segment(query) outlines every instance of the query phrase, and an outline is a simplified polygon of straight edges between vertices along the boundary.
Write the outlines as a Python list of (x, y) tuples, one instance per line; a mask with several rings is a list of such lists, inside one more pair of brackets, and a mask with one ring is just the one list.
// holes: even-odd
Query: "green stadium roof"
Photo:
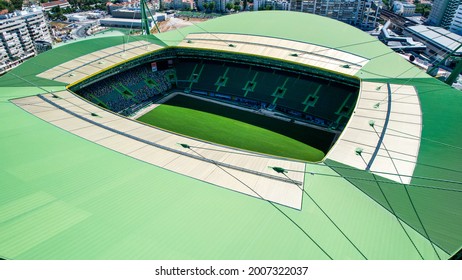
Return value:
[[(462, 154), (460, 125), (462, 100), (461, 93), (417, 69), (374, 38), (351, 26), (329, 19), (309, 14), (271, 11), (246, 13), (218, 18), (190, 27), (150, 37), (150, 41), (163, 46), (176, 45), (190, 32), (206, 32), (235, 33), (266, 36), (293, 40), (335, 48), (365, 57), (371, 60), (356, 76), (364, 80), (412, 85), (418, 90), (423, 116), (422, 139), (417, 163), (411, 185), (403, 186), (384, 179), (375, 180), (375, 175), (330, 161), (319, 164), (307, 164), (302, 211), (273, 204), (234, 192), (145, 163), (90, 142), (52, 125), (19, 108), (8, 100), (65, 88), (65, 84), (35, 77), (40, 73), (73, 58), (126, 41), (127, 37), (110, 37), (81, 41), (49, 51), (29, 60), (0, 78), (0, 258), (19, 259), (407, 259), (446, 259), (458, 251), (462, 244)], [(147, 40), (145, 36), (131, 39)]]

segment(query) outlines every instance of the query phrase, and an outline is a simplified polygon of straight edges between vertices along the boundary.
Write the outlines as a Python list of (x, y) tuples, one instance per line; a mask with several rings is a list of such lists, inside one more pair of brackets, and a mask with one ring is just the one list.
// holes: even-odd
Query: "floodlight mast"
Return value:
[(446, 79), (445, 83), (451, 86), (457, 80), (459, 75), (462, 71), (462, 59), (460, 59), (456, 66), (447, 79)]
[[(436, 64), (427, 68), (427, 74), (431, 75), (432, 76), (436, 76), (440, 65), (444, 64), (448, 58), (449, 58), (453, 55), (462, 47), (462, 42), (457, 48), (452, 51), (447, 55), (439, 62)], [(457, 78), (458, 76), (462, 71), (462, 59), (461, 59), (453, 70), (450, 75), (446, 80), (445, 83), (451, 86)]]
[(155, 25), (158, 32), (160, 33), (160, 30), (157, 24), (157, 22), (151, 12), (147, 4), (147, 0), (140, 0), (140, 4), (141, 20), (143, 32), (145, 35), (149, 35), (151, 34), (150, 29), (149, 18), (148, 20), (147, 12), (148, 12)]

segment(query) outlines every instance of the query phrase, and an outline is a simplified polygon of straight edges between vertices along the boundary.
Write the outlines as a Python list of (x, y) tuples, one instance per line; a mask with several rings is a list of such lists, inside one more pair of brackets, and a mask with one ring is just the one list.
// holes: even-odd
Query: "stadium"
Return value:
[(133, 37), (118, 36), (83, 40), (56, 48), (31, 59), (0, 78), (1, 134), (0, 258), (7, 259), (374, 259), (457, 259), (461, 257), (462, 235), (462, 148), (459, 143), (462, 97), (460, 92), (427, 75), (368, 34), (340, 22), (311, 14), (269, 11), (238, 14), (214, 19), (193, 26), (154, 35)]

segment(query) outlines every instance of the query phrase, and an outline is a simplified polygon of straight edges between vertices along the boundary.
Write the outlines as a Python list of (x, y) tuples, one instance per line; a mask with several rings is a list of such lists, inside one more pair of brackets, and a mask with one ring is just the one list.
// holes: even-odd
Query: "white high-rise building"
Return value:
[(462, 4), (462, 0), (434, 0), (431, 11), (429, 16), (428, 23), (430, 25), (436, 26), (440, 26), (446, 29), (448, 29), (450, 26), (455, 13), (459, 5)]
[(272, 6), (274, 10), (289, 10), (290, 2), (290, 0), (264, 0), (264, 6)]
[(414, 15), (415, 13), (416, 5), (407, 3), (404, 3), (400, 1), (394, 1), (393, 4), (393, 12), (404, 17), (409, 17)]
[(264, 2), (264, 0), (254, 0), (253, 3), (253, 10), (256, 11), (259, 9), (260, 5), (262, 5)]
[(449, 29), (450, 31), (460, 35), (462, 35), (462, 5), (459, 5), (457, 10), (456, 11), (452, 21)]
[(290, 10), (315, 14), (335, 19), (349, 24), (367, 29), (374, 28), (378, 18), (381, 5), (381, 1), (367, 0), (290, 0)]
[(36, 55), (37, 51), (34, 45), (34, 41), (46, 41), (51, 43), (51, 36), (42, 11), (40, 10), (34, 10), (30, 11), (24, 11), (3, 15), (0, 19), (0, 73), (2, 73), (11, 67), (20, 63), (26, 59)]
[(199, 10), (204, 10), (204, 4), (207, 3), (214, 2), (214, 7), (213, 11), (219, 12), (223, 12), (226, 11), (226, 4), (229, 2), (235, 2), (232, 0), (198, 0), (197, 2), (197, 6)]
[(26, 23), (26, 25), (29, 31), (30, 36), (33, 41), (41, 40), (45, 41), (52, 42), (52, 39), (50, 34), (48, 25), (46, 22), (44, 15), (41, 11), (37, 11), (39, 12), (29, 12), (25, 14), (22, 16)]

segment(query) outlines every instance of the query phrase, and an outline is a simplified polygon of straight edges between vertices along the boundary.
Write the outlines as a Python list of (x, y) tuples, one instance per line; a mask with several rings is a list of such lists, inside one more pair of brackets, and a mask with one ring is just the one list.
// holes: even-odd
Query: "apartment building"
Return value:
[(365, 29), (369, 29), (374, 28), (378, 17), (381, 4), (381, 1), (365, 0), (290, 0), (290, 10), (316, 14), (319, 15), (331, 18)]
[(449, 29), (454, 16), (459, 5), (462, 4), (462, 0), (434, 0), (431, 11), (429, 16), (428, 23), (430, 25), (442, 27), (446, 29)]
[(46, 41), (51, 43), (51, 38), (49, 30), (42, 11), (39, 8), (27, 11), (20, 11), (0, 16), (0, 74), (20, 63), (26, 59), (36, 55), (37, 51), (34, 44), (35, 41)]
[(459, 35), (462, 35), (462, 5), (459, 5), (458, 9), (457, 9), (450, 26), (449, 30)]

